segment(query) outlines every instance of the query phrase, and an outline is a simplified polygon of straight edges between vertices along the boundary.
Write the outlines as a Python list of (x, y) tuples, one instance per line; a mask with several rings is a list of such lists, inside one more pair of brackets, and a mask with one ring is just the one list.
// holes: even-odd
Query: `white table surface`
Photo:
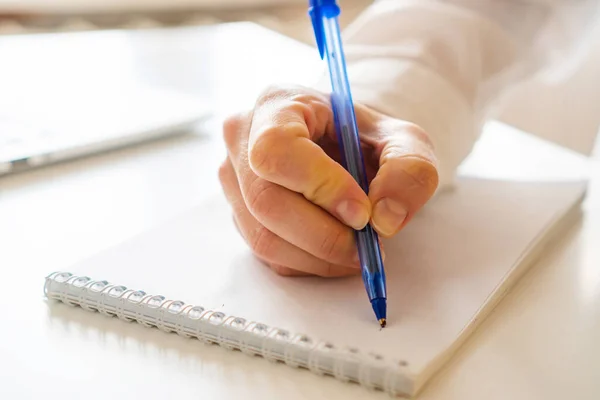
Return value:
[[(43, 277), (52, 270), (60, 270), (182, 212), (199, 203), (206, 194), (219, 189), (216, 170), (225, 153), (219, 134), (219, 122), (225, 113), (251, 101), (257, 90), (268, 82), (297, 75), (303, 84), (313, 76), (295, 63), (292, 52), (285, 62), (274, 65), (266, 62), (273, 49), (294, 47), (284, 39), (252, 26), (238, 25), (212, 31), (212, 41), (207, 45), (206, 30), (184, 30), (152, 47), (129, 37), (128, 50), (140, 58), (130, 71), (190, 92), (210, 95), (218, 113), (194, 134), (75, 161), (0, 179), (0, 270), (2, 274), (2, 312), (0, 320), (0, 399), (74, 399), (115, 397), (128, 398), (279, 399), (360, 399), (388, 397), (362, 388), (235, 353), (61, 305), (50, 309), (42, 298)], [(519, 282), (448, 366), (427, 385), (419, 399), (600, 399), (600, 161), (592, 162), (592, 182), (583, 220), (565, 234), (563, 239)], [(221, 48), (241, 34), (259, 44), (255, 50), (260, 62), (241, 63)], [(194, 80), (184, 78), (200, 68), (194, 62), (211, 67)], [(512, 136), (511, 130), (496, 124), (491, 131)], [(197, 46), (205, 52), (194, 60), (189, 51)], [(488, 165), (502, 161), (502, 157), (487, 159)], [(246, 65), (246, 76), (240, 76), (240, 64)], [(42, 44), (42, 39), (30, 36), (27, 40)], [(281, 49), (279, 61), (289, 55)], [(251, 82), (239, 88), (247, 76)], [(503, 150), (500, 139), (495, 150)]]

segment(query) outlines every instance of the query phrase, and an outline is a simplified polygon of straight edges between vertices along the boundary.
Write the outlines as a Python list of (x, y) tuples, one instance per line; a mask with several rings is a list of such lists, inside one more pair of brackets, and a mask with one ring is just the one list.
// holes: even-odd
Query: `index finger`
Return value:
[(302, 194), (305, 198), (324, 209), (349, 226), (355, 229), (361, 229), (369, 222), (371, 210), (370, 202), (366, 194), (350, 174), (338, 163), (334, 160), (314, 141), (323, 136), (332, 125), (332, 114), (329, 103), (326, 97), (308, 93), (299, 95), (285, 92), (276, 95), (267, 93), (258, 102), (254, 112), (248, 143), (248, 158), (250, 167), (257, 176), (295, 192)]

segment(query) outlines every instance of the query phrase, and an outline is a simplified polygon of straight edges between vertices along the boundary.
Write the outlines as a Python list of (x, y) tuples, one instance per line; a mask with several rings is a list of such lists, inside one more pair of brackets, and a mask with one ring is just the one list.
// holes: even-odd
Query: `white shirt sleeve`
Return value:
[[(344, 35), (347, 67), (354, 100), (368, 105), (388, 115), (418, 124), (431, 135), (439, 162), (440, 187), (451, 184), (458, 166), (470, 152), (486, 120), (493, 116), (494, 109), (503, 94), (520, 81), (533, 75), (564, 69), (576, 60), (575, 55), (596, 15), (600, 1), (596, 0), (384, 0), (376, 2), (345, 30)], [(319, 86), (328, 84), (325, 79)]]

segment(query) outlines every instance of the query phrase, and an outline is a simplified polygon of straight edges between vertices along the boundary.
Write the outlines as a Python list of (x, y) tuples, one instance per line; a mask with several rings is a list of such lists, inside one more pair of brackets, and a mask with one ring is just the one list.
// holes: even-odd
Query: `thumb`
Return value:
[(399, 124), (394, 120), (394, 126), (390, 127), (382, 126), (382, 141), (379, 146), (379, 169), (369, 188), (369, 198), (373, 206), (372, 219), (372, 225), (382, 237), (391, 237), (406, 225), (415, 214), (432, 196), (437, 188), (438, 182), (437, 162), (433, 150), (433, 146), (427, 134), (415, 125), (403, 122)]

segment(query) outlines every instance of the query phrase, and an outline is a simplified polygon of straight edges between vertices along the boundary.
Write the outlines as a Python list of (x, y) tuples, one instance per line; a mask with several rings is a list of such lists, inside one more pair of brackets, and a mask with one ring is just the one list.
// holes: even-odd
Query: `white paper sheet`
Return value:
[(585, 191), (585, 184), (580, 182), (547, 183), (524, 183), (462, 178), (456, 190), (442, 194), (431, 202), (399, 236), (385, 243), (388, 293), (388, 327), (381, 330), (375, 320), (360, 277), (337, 279), (307, 278), (286, 278), (278, 276), (255, 259), (233, 225), (228, 205), (221, 196), (214, 197), (173, 221), (68, 270), (80, 274), (179, 300), (299, 333), (304, 333), (316, 339), (329, 341), (339, 347), (348, 346), (406, 362), (418, 388), (439, 367), (456, 346), (487, 312), (486, 305), (494, 302), (509, 285), (509, 278), (527, 265), (520, 261), (551, 237), (548, 233), (578, 205)]

